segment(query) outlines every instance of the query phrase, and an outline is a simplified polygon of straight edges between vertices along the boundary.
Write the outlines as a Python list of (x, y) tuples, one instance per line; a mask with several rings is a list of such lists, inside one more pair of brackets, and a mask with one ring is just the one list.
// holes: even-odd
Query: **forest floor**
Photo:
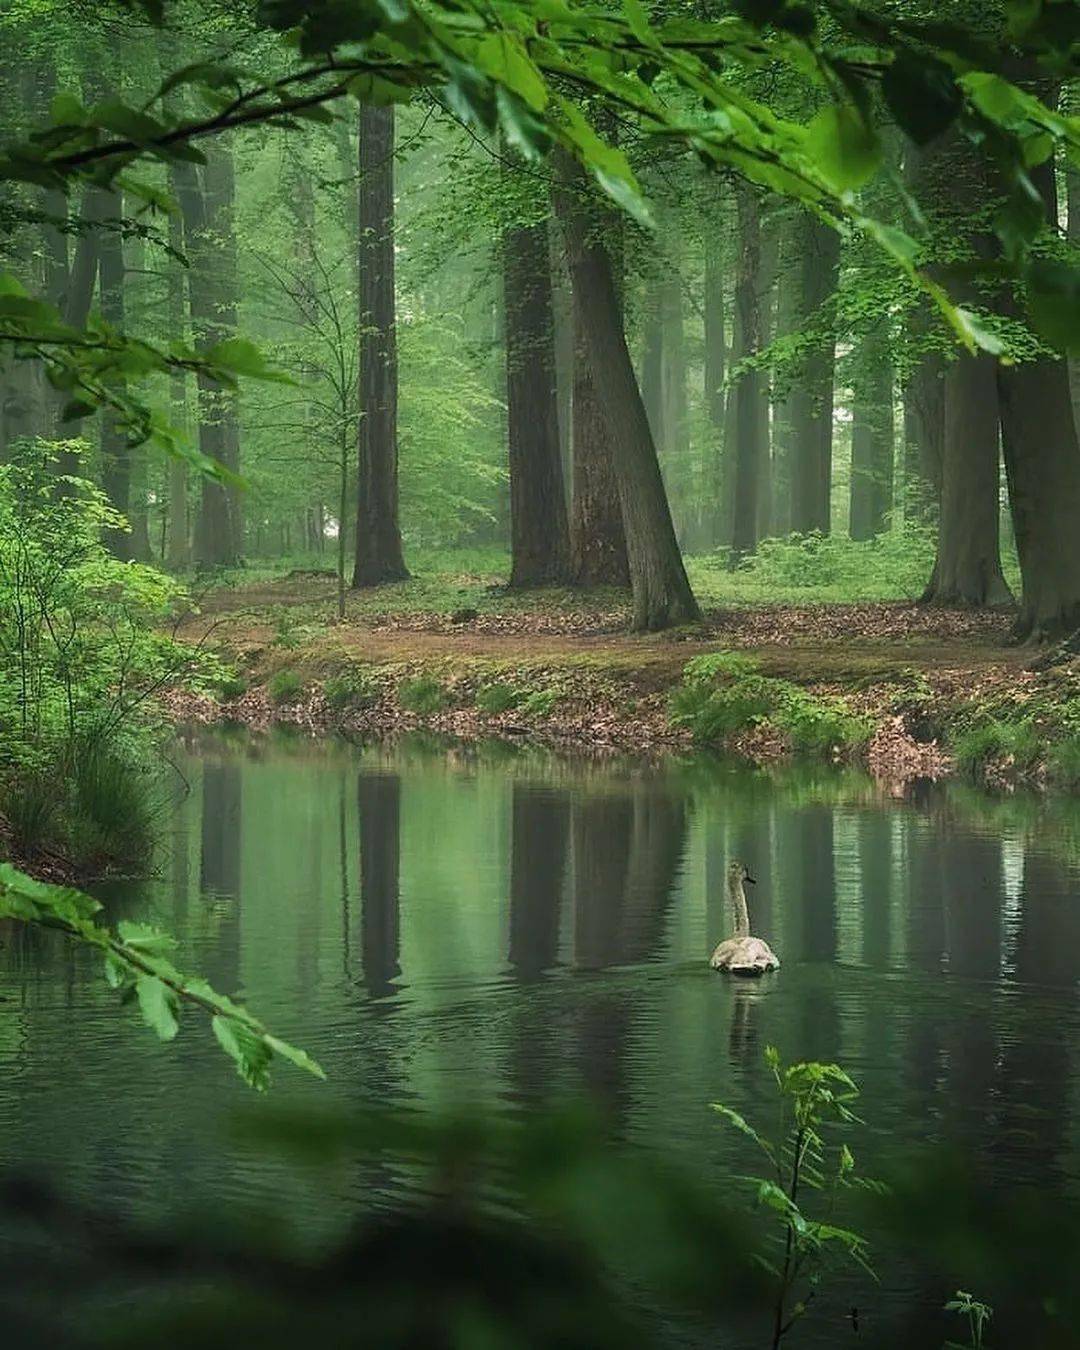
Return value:
[[(936, 610), (906, 601), (707, 605), (701, 622), (659, 634), (630, 634), (626, 595), (553, 590), (514, 594), (482, 577), (460, 573), (347, 594), (345, 619), (338, 621), (333, 577), (301, 570), (277, 578), (244, 578), (206, 590), (177, 635), (217, 652), (234, 675), (214, 688), (172, 697), (169, 711), (176, 720), (242, 723), (259, 728), (278, 723), (363, 735), (391, 733), (421, 727), (460, 736), (514, 737), (603, 751), (678, 749), (693, 743), (692, 730), (671, 718), (669, 704), (691, 657), (721, 651), (746, 653), (761, 674), (854, 714), (873, 729), (856, 754), (883, 778), (949, 774), (964, 736), (977, 738), (982, 762), (973, 766), (992, 782), (1046, 778), (1048, 746), (1080, 730), (1080, 670), (1031, 668), (1037, 652), (1008, 645), (1009, 613)], [(790, 750), (789, 740), (768, 723), (748, 726), (726, 738), (725, 745), (758, 761)], [(848, 758), (852, 748), (836, 745), (830, 757)], [(1027, 735), (1017, 740), (1010, 728), (1022, 725)]]

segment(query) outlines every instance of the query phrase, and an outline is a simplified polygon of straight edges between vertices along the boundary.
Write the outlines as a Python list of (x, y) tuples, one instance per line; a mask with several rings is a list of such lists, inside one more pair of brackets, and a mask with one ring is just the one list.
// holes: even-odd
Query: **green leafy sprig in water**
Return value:
[(164, 1042), (174, 1039), (184, 1004), (199, 1008), (210, 1017), (213, 1034), (246, 1083), (260, 1092), (267, 1088), (275, 1055), (320, 1078), (326, 1078), (319, 1064), (302, 1050), (272, 1035), (257, 1017), (200, 978), (181, 973), (167, 957), (176, 944), (169, 935), (147, 925), (121, 920), (115, 932), (96, 921), (102, 905), (78, 889), (35, 880), (8, 863), (0, 863), (0, 917), (54, 930), (102, 952), (107, 982), (119, 992), (122, 1002), (135, 1001), (145, 1022)]
[[(774, 1213), (779, 1224), (779, 1258), (763, 1257), (763, 1263), (775, 1281), (771, 1350), (775, 1350), (806, 1313), (821, 1283), (830, 1257), (838, 1254), (873, 1275), (865, 1239), (859, 1233), (830, 1221), (841, 1190), (854, 1187), (883, 1191), (882, 1184), (857, 1175), (855, 1159), (846, 1142), (837, 1143), (826, 1137), (831, 1128), (847, 1129), (861, 1123), (852, 1107), (860, 1092), (852, 1079), (837, 1064), (810, 1062), (782, 1065), (778, 1051), (770, 1045), (764, 1053), (779, 1095), (780, 1120), (776, 1136), (767, 1139), (739, 1114), (721, 1103), (712, 1107), (753, 1143), (769, 1162), (768, 1175), (743, 1177), (754, 1189), (758, 1205)], [(819, 1194), (823, 1215), (810, 1215), (806, 1207), (808, 1191)]]

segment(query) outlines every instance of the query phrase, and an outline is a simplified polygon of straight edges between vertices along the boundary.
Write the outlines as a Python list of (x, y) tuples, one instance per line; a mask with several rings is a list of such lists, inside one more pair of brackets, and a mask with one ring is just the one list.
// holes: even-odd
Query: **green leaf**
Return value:
[(218, 1015), (212, 1019), (212, 1030), (222, 1049), (234, 1060), (239, 1074), (248, 1085), (259, 1091), (265, 1091), (270, 1082), (269, 1066), (272, 1058), (272, 1052), (265, 1039), (255, 1034), (235, 1018)]
[(500, 85), (496, 89), (496, 101), (499, 112), (500, 125), (507, 143), (520, 152), (525, 159), (535, 161), (544, 157), (551, 145), (551, 137), (544, 124), (534, 116), (520, 99)]
[(408, 103), (413, 98), (413, 90), (406, 85), (394, 82), (377, 75), (365, 74), (354, 77), (347, 84), (348, 92), (360, 102), (375, 106), (384, 106)]
[(50, 104), (50, 118), (55, 125), (66, 126), (80, 126), (85, 123), (87, 114), (80, 100), (73, 94), (62, 90), (54, 96)]
[(163, 1041), (170, 1041), (176, 1036), (178, 1029), (178, 999), (176, 993), (157, 977), (149, 975), (139, 975), (136, 979), (136, 992), (140, 1010), (145, 1021)]
[(264, 1037), (265, 1043), (272, 1051), (296, 1066), (325, 1081), (326, 1074), (318, 1063), (304, 1051), (268, 1033)]
[(1058, 350), (1073, 355), (1080, 355), (1080, 267), (1067, 262), (1048, 258), (1038, 258), (1031, 261), (1026, 272), (1028, 310), (1033, 326), (1044, 340)]
[(875, 173), (882, 160), (881, 146), (875, 131), (855, 109), (846, 103), (826, 106), (814, 117), (807, 129), (806, 149), (824, 178), (841, 193), (863, 187)]
[(519, 39), (508, 33), (502, 31), (488, 35), (476, 48), (475, 60), (480, 69), (511, 90), (535, 111), (542, 111), (548, 102), (548, 93), (543, 77), (526, 52)]
[(122, 919), (117, 926), (117, 933), (123, 944), (140, 952), (156, 955), (160, 955), (176, 948), (177, 944), (173, 937), (152, 926)]

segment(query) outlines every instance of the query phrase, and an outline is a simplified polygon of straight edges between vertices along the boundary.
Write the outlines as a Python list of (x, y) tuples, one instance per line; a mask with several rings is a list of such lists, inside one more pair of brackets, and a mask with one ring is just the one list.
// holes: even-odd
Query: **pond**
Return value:
[[(763, 1051), (839, 1061), (862, 1085), (864, 1124), (852, 1144), (870, 1175), (915, 1145), (938, 1141), (958, 1147), (990, 1189), (1035, 1188), (1071, 1195), (1076, 1184), (1080, 934), (1080, 820), (1071, 802), (995, 801), (954, 786), (894, 797), (859, 776), (819, 768), (771, 776), (704, 757), (663, 764), (575, 761), (538, 752), (419, 743), (357, 748), (331, 741), (212, 738), (181, 746), (176, 763), (190, 788), (164, 821), (161, 865), (151, 883), (110, 889), (111, 913), (158, 921), (180, 937), (181, 957), (224, 991), (241, 993), (275, 1030), (317, 1055), (330, 1076), (327, 1087), (281, 1067), (270, 1100), (442, 1104), (483, 1101), (523, 1110), (587, 1093), (602, 1102), (622, 1137), (668, 1151), (717, 1187), (750, 1160), (708, 1104), (721, 1100), (754, 1119), (772, 1108)], [(0, 958), (0, 1122), (6, 1159), (38, 1164), (72, 1192), (151, 1214), (199, 1204), (243, 1206), (272, 1198), (302, 1222), (321, 1223), (329, 1197), (229, 1141), (227, 1119), (253, 1099), (195, 1017), (164, 1047), (117, 1007), (95, 960), (56, 941), (9, 933)], [(753, 984), (718, 977), (705, 964), (712, 945), (727, 933), (723, 869), (736, 856), (754, 869), (753, 926), (782, 956), (782, 971)], [(879, 1254), (881, 1285), (863, 1292), (867, 1318), (931, 1316), (956, 1286), (951, 1272), (925, 1273), (907, 1252)], [(845, 1335), (852, 1294), (844, 1284), (799, 1334), (798, 1344), (834, 1345)]]

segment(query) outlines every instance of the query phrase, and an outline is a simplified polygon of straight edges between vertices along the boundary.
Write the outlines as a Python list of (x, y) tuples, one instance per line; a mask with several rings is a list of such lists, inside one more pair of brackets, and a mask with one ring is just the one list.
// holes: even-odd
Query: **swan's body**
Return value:
[(750, 935), (748, 911), (744, 883), (754, 881), (743, 863), (731, 862), (727, 874), (728, 896), (734, 910), (735, 934), (721, 942), (715, 949), (710, 959), (710, 967), (727, 973), (744, 976), (756, 976), (779, 968), (780, 962), (768, 944), (762, 939)]

